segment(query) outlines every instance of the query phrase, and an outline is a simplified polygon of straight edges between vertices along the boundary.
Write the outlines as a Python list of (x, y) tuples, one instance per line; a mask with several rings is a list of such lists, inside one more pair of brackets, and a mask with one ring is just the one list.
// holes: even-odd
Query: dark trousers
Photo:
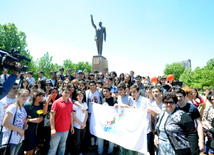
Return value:
[(80, 152), (82, 144), (84, 140), (86, 131), (86, 128), (82, 129), (78, 129), (74, 127), (75, 132), (74, 135), (74, 147), (75, 145), (74, 154), (76, 155), (78, 155), (82, 152)]

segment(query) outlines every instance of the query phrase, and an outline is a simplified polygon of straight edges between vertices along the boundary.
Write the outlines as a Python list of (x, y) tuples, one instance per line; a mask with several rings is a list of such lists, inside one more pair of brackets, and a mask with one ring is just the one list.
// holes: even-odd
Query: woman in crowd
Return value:
[(130, 85), (131, 86), (132, 85), (131, 76), (128, 74), (126, 74), (124, 79), (124, 83)]
[(44, 108), (43, 113), (47, 115), (44, 116), (44, 127), (42, 133), (42, 138), (44, 142), (44, 144), (42, 150), (42, 154), (44, 154), (44, 155), (48, 153), (49, 148), (49, 144), (51, 135), (50, 120), (50, 113), (53, 102), (59, 98), (58, 92), (58, 88), (54, 87), (50, 87), (52, 88), (49, 91), (49, 93), (46, 99), (43, 103)]
[(75, 79), (70, 82), (74, 84), (74, 88), (77, 89), (78, 89), (78, 85), (79, 81), (78, 79)]
[(48, 96), (50, 91), (51, 87), (53, 87), (52, 82), (50, 81), (46, 81), (45, 88), (44, 92), (45, 90), (45, 95), (43, 99), (45, 100)]
[(124, 81), (124, 73), (121, 73), (119, 76), (119, 83)]
[(61, 77), (58, 73), (56, 76), (56, 81), (61, 80), (63, 79)]
[(63, 81), (62, 80), (58, 80), (56, 86), (59, 90), (60, 89), (62, 85)]
[(85, 80), (88, 79), (89, 79), (89, 73), (88, 72), (84, 72), (84, 76)]
[(199, 155), (198, 138), (192, 119), (188, 116), (188, 114), (183, 111), (178, 109), (176, 106), (177, 100), (178, 100), (175, 94), (175, 93), (168, 92), (163, 94), (162, 98), (162, 102), (163, 102), (166, 109), (166, 111), (163, 111), (160, 115), (158, 122), (156, 126), (155, 137), (154, 143), (155, 145), (159, 150), (159, 155), (191, 155), (189, 154)]
[(197, 89), (193, 88), (193, 90), (192, 97), (193, 95), (192, 103), (197, 107), (198, 107), (199, 112), (202, 117), (203, 115), (203, 114), (206, 104), (205, 106), (204, 101), (199, 95)]
[(113, 81), (113, 85), (116, 86), (120, 83), (120, 79), (117, 77), (115, 77)]
[(199, 95), (197, 89), (193, 88), (193, 92), (192, 93), (193, 97), (192, 102), (196, 107), (199, 107), (200, 104), (204, 103), (204, 101)]
[(41, 90), (45, 90), (45, 86), (46, 80), (42, 79), (43, 80), (38, 80), (37, 83), (38, 88), (43, 89)]
[(20, 89), (18, 93), (17, 98), (14, 104), (11, 104), (6, 110), (6, 114), (3, 121), (3, 134), (2, 145), (7, 144), (11, 133), (11, 138), (9, 142), (10, 146), (10, 154), (13, 155), (17, 155), (24, 139), (24, 130), (27, 129), (26, 121), (27, 115), (26, 111), (23, 106), (23, 105), (28, 99), (29, 91), (26, 89)]
[(21, 83), (21, 89), (24, 89), (22, 88), (27, 89), (28, 89), (28, 85), (29, 83), (27, 79), (23, 79)]
[(211, 130), (209, 129), (214, 127), (210, 127), (210, 123), (211, 125), (214, 119), (214, 93), (213, 93), (208, 96), (208, 99), (212, 105), (213, 106), (209, 106), (211, 107), (205, 109), (203, 114), (202, 123), (205, 135), (207, 136), (207, 140), (205, 144), (205, 150), (203, 152), (204, 155), (207, 155), (209, 151), (209, 155), (213, 155), (214, 153), (214, 142), (213, 140), (213, 145), (211, 146), (210, 144), (213, 139), (214, 134), (213, 129), (210, 131)]
[(38, 88), (37, 84), (32, 83), (32, 84), (29, 85), (28, 89), (30, 93), (29, 94), (28, 100), (26, 101), (30, 101), (34, 94), (34, 93)]
[[(24, 107), (27, 113), (28, 117), (27, 121), (28, 123), (28, 128), (25, 133), (24, 150), (26, 151), (26, 155), (34, 155), (35, 153), (36, 147), (38, 146), (40, 139), (41, 130), (43, 126), (43, 124), (41, 123), (43, 120), (43, 116), (40, 115), (45, 115), (44, 111), (46, 106), (44, 105), (43, 105), (42, 101), (45, 93), (44, 90), (38, 88), (36, 92), (34, 92), (34, 96), (32, 97), (32, 101), (27, 103)], [(40, 113), (38, 112), (42, 110), (42, 112)]]

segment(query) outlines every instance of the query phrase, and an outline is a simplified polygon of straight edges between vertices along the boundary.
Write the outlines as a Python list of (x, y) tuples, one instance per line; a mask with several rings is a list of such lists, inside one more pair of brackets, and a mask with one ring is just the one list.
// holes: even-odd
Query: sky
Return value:
[(193, 70), (198, 66), (203, 67), (209, 59), (214, 58), (214, 0), (208, 0), (204, 1), (198, 0), (138, 0), (133, 1), (127, 0), (107, 0), (103, 1), (91, 0), (57, 0), (39, 0), (35, 1), (23, 0), (0, 0), (0, 24), (14, 23), (17, 27), (19, 31), (25, 32), (27, 39), (27, 48), (35, 60), (42, 57), (45, 53), (49, 52), (49, 56), (53, 56), (53, 63), (63, 64), (63, 60), (69, 59), (74, 63), (85, 61), (92, 63), (93, 56), (97, 55), (96, 43), (94, 42), (95, 30), (91, 24), (90, 15), (93, 14), (95, 24), (101, 21), (106, 30), (107, 35), (106, 42), (103, 43), (103, 56), (107, 58), (110, 71), (115, 71), (118, 73), (129, 73), (132, 69), (136, 75), (148, 76), (157, 76), (162, 75), (166, 64), (191, 59)]

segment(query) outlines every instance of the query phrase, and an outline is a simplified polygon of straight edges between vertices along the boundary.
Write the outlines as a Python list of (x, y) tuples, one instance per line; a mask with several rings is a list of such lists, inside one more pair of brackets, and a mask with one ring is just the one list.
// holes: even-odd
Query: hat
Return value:
[(7, 69), (3, 68), (3, 71), (9, 71)]
[(44, 74), (43, 71), (39, 71), (38, 73), (40, 73)]
[(85, 73), (81, 70), (78, 70), (77, 74), (83, 73), (81, 74)]
[(94, 76), (94, 73), (90, 73), (89, 76)]
[(95, 73), (99, 73), (96, 69), (94, 72)]

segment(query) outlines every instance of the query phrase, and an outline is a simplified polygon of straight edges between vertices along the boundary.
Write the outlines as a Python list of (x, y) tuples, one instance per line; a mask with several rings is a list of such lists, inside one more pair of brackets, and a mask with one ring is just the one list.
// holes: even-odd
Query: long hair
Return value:
[[(26, 89), (20, 89), (18, 92), (17, 96), (18, 94), (18, 96), (22, 94), (23, 93), (27, 92), (29, 95), (29, 91)], [(19, 105), (20, 107), (20, 104), (18, 98), (19, 97), (17, 97), (14, 103), (15, 105)]]
[(35, 101), (37, 96), (44, 95), (45, 94), (44, 90), (43, 90), (39, 88), (40, 89), (37, 89), (36, 93), (35, 91), (33, 96), (32, 98), (31, 105), (30, 103), (30, 108), (33, 109), (34, 107)]
[(27, 82), (27, 86), (26, 89), (28, 89), (28, 85), (29, 83), (27, 79), (23, 79), (21, 83), (21, 88), (24, 88), (23, 83), (26, 82)]

